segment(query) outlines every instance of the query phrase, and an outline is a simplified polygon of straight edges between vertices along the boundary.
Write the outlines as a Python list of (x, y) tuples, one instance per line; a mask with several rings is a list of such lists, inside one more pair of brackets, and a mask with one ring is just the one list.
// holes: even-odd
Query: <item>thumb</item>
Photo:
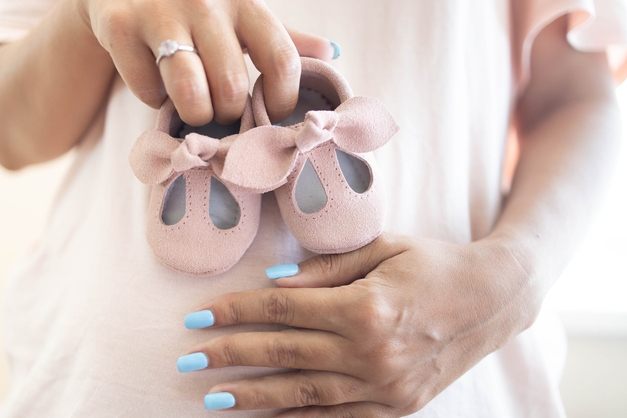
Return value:
[(322, 37), (310, 34), (286, 27), (288, 33), (297, 49), (300, 56), (315, 58), (325, 61), (330, 61), (338, 58), (341, 53), (341, 47), (336, 43)]
[(389, 234), (383, 234), (369, 244), (357, 250), (343, 254), (326, 254), (315, 256), (298, 264), (284, 265), (272, 267), (266, 270), (267, 277), (274, 280), (279, 287), (304, 288), (337, 287), (349, 284), (366, 276), (384, 261), (405, 251), (406, 247), (402, 241)]

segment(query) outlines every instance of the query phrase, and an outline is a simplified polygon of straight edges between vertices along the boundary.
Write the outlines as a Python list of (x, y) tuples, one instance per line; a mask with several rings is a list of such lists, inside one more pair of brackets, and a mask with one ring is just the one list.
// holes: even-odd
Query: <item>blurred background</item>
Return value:
[[(620, 163), (603, 210), (569, 267), (551, 291), (545, 303), (547, 307), (557, 311), (567, 330), (569, 342), (569, 352), (561, 387), (562, 394), (568, 416), (572, 418), (627, 418), (627, 135), (624, 135)], [(13, 262), (36, 241), (45, 225), (48, 212), (58, 186), (72, 159), (71, 154), (49, 163), (28, 168), (16, 173), (0, 169), (0, 290)], [(0, 402), (11, 388), (4, 355), (0, 353)], [(625, 82), (618, 92), (625, 126), (627, 127), (627, 87)], [(0, 320), (4, 312), (0, 308)]]

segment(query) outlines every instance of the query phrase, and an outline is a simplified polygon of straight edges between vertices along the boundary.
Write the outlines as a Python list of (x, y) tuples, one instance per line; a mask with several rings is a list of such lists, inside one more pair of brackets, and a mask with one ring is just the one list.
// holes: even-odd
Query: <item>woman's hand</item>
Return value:
[[(293, 31), (286, 31), (261, 0), (61, 0), (26, 38), (0, 47), (0, 165), (12, 170), (52, 159), (68, 151), (82, 138), (109, 95), (110, 87), (116, 68), (133, 93), (146, 104), (157, 109), (170, 94), (184, 122), (201, 126), (214, 118), (219, 122), (233, 121), (242, 114), (248, 92), (248, 77), (243, 57), (245, 48), (264, 77), (267, 108), (272, 119), (278, 121), (290, 113), (297, 100), (300, 71), (299, 54), (326, 60), (333, 58), (334, 48), (327, 39)], [(159, 45), (168, 39), (196, 47), (200, 53), (180, 52), (162, 60), (158, 68), (155, 62)]]
[(398, 417), (418, 410), (472, 366), (532, 323), (547, 291), (561, 273), (593, 217), (614, 162), (620, 140), (620, 117), (605, 54), (575, 51), (567, 41), (568, 22), (566, 17), (557, 19), (538, 34), (531, 55), (531, 79), (518, 104), (518, 134), (521, 145), (520, 156), (511, 189), (502, 212), (488, 237), (468, 244), (454, 244), (384, 235), (360, 250), (343, 255), (316, 257), (301, 264), (297, 276), (277, 280), (278, 288), (224, 295), (202, 307), (213, 311), (216, 327), (258, 322), (285, 324), (295, 328), (281, 332), (240, 333), (218, 337), (189, 350), (206, 353), (210, 368), (240, 365), (285, 367), (295, 372), (217, 385), (209, 393), (228, 392), (235, 398), (233, 409), (288, 408), (287, 416), (360, 417)]
[(532, 323), (541, 304), (532, 281), (503, 242), (488, 239), (465, 245), (413, 239), (385, 234), (366, 247), (348, 254), (315, 257), (300, 264), (300, 271), (295, 277), (277, 279), (278, 288), (235, 293), (222, 296), (200, 308), (213, 311), (216, 328), (245, 323), (267, 323), (287, 325), (296, 328), (278, 332), (239, 333), (218, 337), (190, 349), (188, 353), (203, 352), (209, 360), (209, 368), (240, 366), (258, 366), (288, 368), (294, 372), (260, 378), (221, 384), (211, 388), (210, 393), (229, 392), (235, 397), (234, 410), (273, 408), (293, 408), (281, 416), (339, 416), (398, 417), (418, 410), (486, 355), (495, 350)]
[[(243, 47), (247, 50), (254, 64), (264, 75), (266, 102), (271, 119), (279, 120), (287, 116), (296, 104), (300, 77), (299, 53), (327, 60), (333, 56), (333, 48), (328, 40), (294, 31), (289, 33), (261, 0), (196, 0), (183, 2), (176, 0), (79, 0), (84, 19), (100, 43), (110, 54), (118, 71), (133, 93), (142, 101), (155, 108), (161, 106), (167, 94), (171, 97), (182, 119), (192, 125), (206, 124), (214, 117), (219, 122), (232, 122), (242, 115), (249, 91), (249, 79), (243, 55)], [(169, 38), (183, 45), (194, 45), (199, 53), (179, 52), (161, 61), (158, 68), (155, 64), (159, 45)]]

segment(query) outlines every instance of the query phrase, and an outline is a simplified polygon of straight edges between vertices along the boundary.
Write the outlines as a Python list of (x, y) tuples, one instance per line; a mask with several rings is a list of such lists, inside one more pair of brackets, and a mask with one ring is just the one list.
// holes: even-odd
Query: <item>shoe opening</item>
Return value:
[(241, 213), (240, 206), (224, 184), (216, 178), (212, 176), (211, 181), (209, 199), (209, 214), (212, 222), (218, 229), (225, 230), (233, 228), (239, 223)]
[(336, 155), (340, 168), (345, 179), (352, 190), (359, 194), (366, 192), (370, 187), (372, 180), (371, 172), (369, 166), (362, 160), (352, 155), (346, 153), (336, 148)]
[(219, 124), (214, 121), (200, 127), (196, 127), (183, 123), (176, 136), (179, 138), (185, 138), (186, 135), (190, 133), (196, 133), (217, 139), (221, 139), (231, 135), (238, 134), (240, 130), (241, 120), (237, 120), (234, 124), (224, 125)]
[(293, 112), (284, 120), (280, 124), (280, 126), (291, 126), (303, 122), (308, 111), (315, 110), (332, 110), (333, 107), (327, 98), (317, 91), (306, 87), (301, 87), (299, 90), (299, 98), (296, 106)]
[(307, 159), (299, 176), (295, 188), (295, 199), (299, 208), (303, 213), (310, 214), (320, 211), (327, 204), (327, 195), (311, 162)]
[(185, 215), (186, 207), (186, 183), (185, 178), (182, 174), (172, 182), (167, 191), (165, 196), (161, 216), (163, 223), (169, 226), (174, 225), (181, 221)]

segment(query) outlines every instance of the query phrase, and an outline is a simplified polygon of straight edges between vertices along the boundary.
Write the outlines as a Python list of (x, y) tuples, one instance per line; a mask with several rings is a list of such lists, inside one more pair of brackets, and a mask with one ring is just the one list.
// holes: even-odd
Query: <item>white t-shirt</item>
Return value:
[[(250, 249), (234, 268), (218, 277), (200, 278), (169, 270), (155, 259), (144, 237), (148, 189), (134, 177), (126, 160), (133, 142), (144, 130), (153, 128), (157, 113), (136, 99), (118, 77), (112, 87), (107, 106), (77, 149), (77, 156), (57, 198), (43, 240), (15, 268), (7, 282), (4, 338), (12, 374), (12, 390), (2, 407), (2, 417), (212, 417), (203, 407), (203, 397), (215, 383), (273, 372), (267, 369), (233, 368), (179, 374), (175, 360), (189, 346), (220, 334), (270, 327), (252, 326), (190, 331), (183, 326), (183, 317), (211, 298), (227, 292), (272, 286), (262, 271), (268, 266), (301, 261), (311, 255), (300, 247), (284, 225), (272, 194), (264, 196), (260, 230)], [(315, 1), (267, 0), (270, 7), (286, 25), (328, 37), (343, 46), (343, 56), (333, 64), (345, 75), (356, 94), (382, 99), (402, 128), (398, 136), (376, 153), (388, 195), (387, 231), (462, 243), (486, 236), (498, 217), (502, 201), (501, 183), (507, 135), (517, 94), (526, 79), (531, 42), (540, 29), (560, 15), (572, 11), (569, 40), (577, 49), (600, 50), (611, 44), (627, 44), (625, 2), (617, 0), (426, 0), (319, 0)], [(565, 354), (564, 335), (552, 316), (541, 315), (535, 325), (481, 361), (413, 417), (564, 417), (557, 386)], [(0, 43), (23, 37), (54, 4), (56, 0), (0, 0)], [(272, 415), (272, 411), (230, 412), (230, 417), (263, 417)]]

